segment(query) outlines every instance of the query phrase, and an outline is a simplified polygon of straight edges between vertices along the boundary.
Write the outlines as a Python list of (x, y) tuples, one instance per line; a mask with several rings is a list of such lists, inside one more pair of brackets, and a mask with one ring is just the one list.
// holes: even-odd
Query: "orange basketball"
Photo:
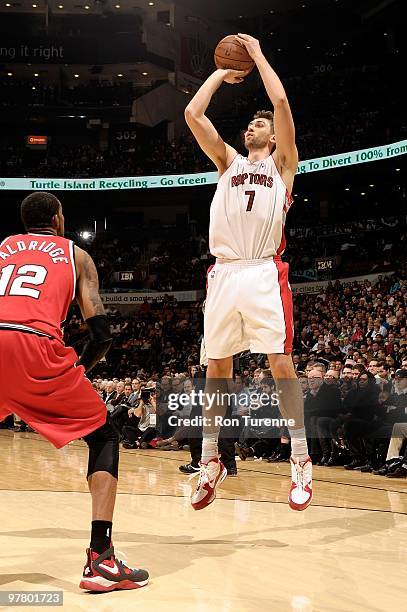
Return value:
[(235, 40), (235, 35), (229, 35), (222, 39), (218, 44), (215, 50), (214, 57), (215, 63), (217, 68), (225, 69), (244, 70), (252, 70), (255, 63), (244, 47)]

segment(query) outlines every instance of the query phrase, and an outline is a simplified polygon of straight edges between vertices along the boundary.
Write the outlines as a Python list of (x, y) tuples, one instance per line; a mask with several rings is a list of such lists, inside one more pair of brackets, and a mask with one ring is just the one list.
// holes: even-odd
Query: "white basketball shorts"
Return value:
[(292, 350), (293, 332), (293, 313), (292, 294), (288, 279), (288, 264), (281, 261), (279, 256), (271, 259), (243, 261), (218, 260), (208, 271), (207, 293), (204, 317), (204, 335), (207, 358), (218, 359), (227, 357), (249, 349), (253, 353), (276, 354), (290, 354)]

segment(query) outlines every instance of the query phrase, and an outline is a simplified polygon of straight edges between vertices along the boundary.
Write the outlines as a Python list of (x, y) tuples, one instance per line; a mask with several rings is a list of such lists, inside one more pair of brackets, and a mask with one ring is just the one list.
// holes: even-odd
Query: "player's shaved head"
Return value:
[(53, 218), (56, 214), (58, 216), (61, 210), (61, 205), (57, 197), (50, 193), (46, 192), (34, 192), (25, 198), (21, 205), (21, 219), (26, 229), (34, 229), (47, 228), (53, 226)]

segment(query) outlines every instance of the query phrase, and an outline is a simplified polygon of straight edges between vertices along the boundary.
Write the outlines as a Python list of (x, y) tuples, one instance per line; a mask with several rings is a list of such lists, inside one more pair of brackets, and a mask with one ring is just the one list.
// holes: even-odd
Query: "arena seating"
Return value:
[[(296, 328), (293, 357), (305, 398), (305, 413), (314, 461), (330, 466), (346, 464), (347, 469), (380, 470), (386, 476), (390, 462), (384, 462), (395, 423), (407, 421), (407, 409), (404, 378), (407, 374), (406, 281), (397, 276), (380, 278), (376, 283), (355, 281), (351, 287), (344, 287), (338, 280), (318, 295), (298, 295), (294, 299)], [(179, 392), (179, 383), (191, 379), (193, 385), (199, 362), (202, 323), (201, 302), (179, 303), (168, 296), (162, 303), (150, 304), (146, 302), (134, 313), (123, 315), (112, 306), (107, 309), (114, 341), (105, 361), (95, 368), (91, 376), (95, 387), (105, 398), (107, 386), (114, 390), (118, 383), (137, 379), (142, 386), (153, 380), (159, 388), (163, 376)], [(239, 381), (239, 392), (251, 393), (261, 386), (261, 377), (270, 376), (266, 355), (240, 354), (235, 360), (235, 376)], [(243, 429), (240, 433), (240, 454), (245, 459), (262, 449), (258, 458), (268, 459), (267, 448), (272, 460), (282, 460), (285, 455), (275, 438), (269, 444)], [(75, 310), (65, 328), (66, 341), (80, 352), (87, 330)], [(390, 471), (401, 470), (400, 463), (393, 463)], [(362, 418), (364, 430), (359, 431), (356, 427)], [(262, 368), (265, 373), (258, 378)]]

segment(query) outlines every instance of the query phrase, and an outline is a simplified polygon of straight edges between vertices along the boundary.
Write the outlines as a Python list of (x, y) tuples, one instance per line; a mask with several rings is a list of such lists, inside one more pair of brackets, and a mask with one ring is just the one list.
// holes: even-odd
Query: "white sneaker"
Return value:
[(300, 463), (298, 459), (290, 458), (292, 482), (289, 494), (288, 500), (290, 508), (298, 511), (305, 510), (311, 502), (313, 493), (312, 490), (312, 462), (309, 456), (305, 461)]
[(194, 509), (197, 510), (203, 509), (214, 501), (216, 497), (216, 487), (223, 482), (227, 475), (227, 470), (218, 458), (213, 458), (208, 461), (208, 463), (200, 463), (199, 481), (196, 489), (191, 496), (191, 504)]

